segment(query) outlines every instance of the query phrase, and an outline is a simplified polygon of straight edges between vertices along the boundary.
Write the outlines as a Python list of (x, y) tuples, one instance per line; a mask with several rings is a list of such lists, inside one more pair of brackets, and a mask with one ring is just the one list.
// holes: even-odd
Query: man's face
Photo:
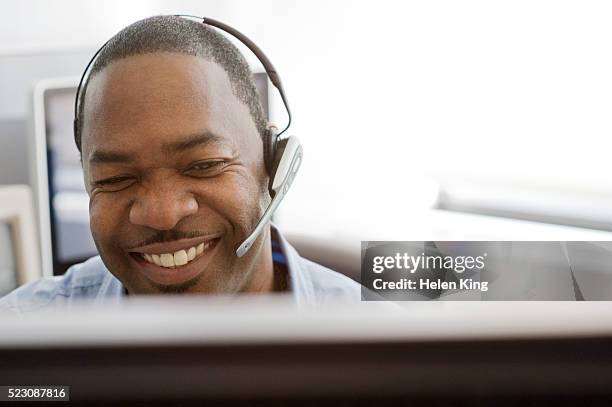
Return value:
[(229, 78), (218, 64), (194, 56), (161, 52), (128, 57), (114, 61), (91, 79), (86, 95), (82, 139), (82, 154), (85, 182), (90, 198), (90, 224), (95, 243), (106, 266), (133, 293), (180, 292), (203, 292), (230, 293), (260, 289), (266, 282), (262, 270), (272, 270), (268, 233), (264, 234), (243, 258), (236, 258), (235, 248), (253, 229), (267, 202), (266, 179), (261, 140), (247, 106), (234, 96)]

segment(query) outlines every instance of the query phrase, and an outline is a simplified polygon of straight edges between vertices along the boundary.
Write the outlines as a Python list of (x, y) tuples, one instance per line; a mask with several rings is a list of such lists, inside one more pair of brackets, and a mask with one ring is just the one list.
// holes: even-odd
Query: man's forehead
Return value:
[(185, 146), (192, 147), (222, 141), (235, 147), (244, 144), (239, 139), (255, 134), (260, 139), (247, 106), (235, 96), (227, 73), (217, 64), (195, 56), (164, 52), (160, 53), (138, 55), (115, 61), (92, 78), (91, 86), (88, 90), (84, 117), (83, 140), (84, 162), (99, 162), (120, 161), (120, 153), (136, 151), (142, 146), (165, 152), (185, 150)]
[(209, 95), (214, 89), (217, 93), (225, 88), (231, 91), (231, 84), (227, 74), (220, 65), (202, 58), (178, 53), (160, 52), (135, 55), (115, 60), (90, 77), (85, 96), (84, 112), (86, 116), (92, 113), (90, 108), (96, 109), (102, 107), (106, 110), (129, 108), (133, 105), (140, 105), (150, 103), (172, 102), (176, 99), (201, 99)]
[[(220, 73), (225, 72), (221, 65), (209, 58), (180, 52), (162, 51), (148, 52), (119, 57), (110, 61), (102, 67), (97, 69), (91, 75), (91, 83), (96, 76), (103, 76), (116, 75), (121, 76), (130, 72), (139, 73), (143, 75), (152, 74), (156, 71), (162, 71), (173, 70), (176, 74), (185, 73), (193, 73), (193, 69), (212, 72), (216, 71)], [(196, 73), (198, 77), (202, 77), (202, 71)], [(143, 67), (148, 69), (142, 72)], [(168, 79), (163, 77), (158, 79)]]

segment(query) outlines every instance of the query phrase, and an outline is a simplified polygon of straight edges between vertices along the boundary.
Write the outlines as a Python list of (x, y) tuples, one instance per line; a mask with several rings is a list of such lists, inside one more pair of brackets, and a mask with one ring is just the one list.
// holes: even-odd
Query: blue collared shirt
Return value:
[[(64, 275), (41, 279), (18, 288), (0, 300), (0, 310), (7, 310), (22, 313), (53, 310), (68, 308), (85, 300), (104, 302), (121, 301), (125, 296), (124, 286), (105, 266), (99, 256), (95, 256), (82, 263), (71, 266)], [(297, 305), (316, 305), (328, 302), (353, 302), (361, 300), (361, 286), (349, 278), (300, 256), (276, 229), (277, 235), (275, 258), (282, 254), (288, 271), (290, 292)]]

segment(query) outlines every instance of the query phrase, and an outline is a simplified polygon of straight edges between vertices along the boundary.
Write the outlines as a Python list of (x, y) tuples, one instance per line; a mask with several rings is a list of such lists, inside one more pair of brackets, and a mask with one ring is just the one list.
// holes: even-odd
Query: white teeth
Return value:
[(196, 248), (194, 247), (190, 247), (187, 253), (188, 261), (190, 261), (194, 259), (196, 255)]
[(156, 264), (156, 265), (168, 268), (185, 265), (193, 260), (211, 246), (212, 242), (203, 243), (185, 250), (180, 250), (174, 253), (156, 254), (147, 254), (143, 253), (142, 256), (147, 262)]
[(174, 258), (172, 254), (162, 254), (160, 257), (161, 262), (162, 266), (167, 267), (173, 267), (174, 265)]
[(175, 252), (173, 256), (174, 260), (173, 259), (175, 266), (179, 266), (187, 264), (188, 260), (188, 256), (186, 251), (185, 250), (182, 250)]

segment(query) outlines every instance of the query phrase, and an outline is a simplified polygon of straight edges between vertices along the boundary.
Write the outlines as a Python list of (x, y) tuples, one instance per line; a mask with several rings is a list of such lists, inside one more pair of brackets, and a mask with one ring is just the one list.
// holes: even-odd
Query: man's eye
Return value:
[(215, 175), (225, 166), (225, 162), (221, 160), (215, 160), (213, 161), (209, 161), (199, 162), (193, 165), (186, 171), (187, 175), (199, 177), (209, 176)]
[(100, 187), (106, 190), (112, 190), (114, 191), (123, 189), (131, 185), (135, 178), (128, 176), (117, 176), (93, 182), (95, 186)]

